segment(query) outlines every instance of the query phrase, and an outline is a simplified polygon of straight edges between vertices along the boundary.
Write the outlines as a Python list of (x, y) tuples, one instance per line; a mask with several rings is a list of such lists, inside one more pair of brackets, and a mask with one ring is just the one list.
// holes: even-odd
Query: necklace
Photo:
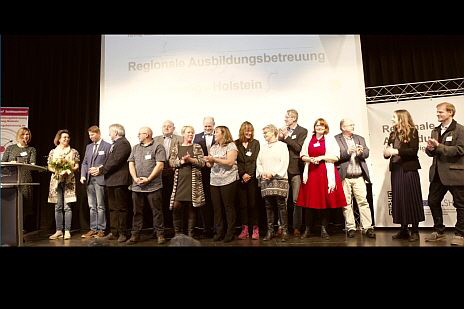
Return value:
[(275, 144), (277, 144), (275, 143), (279, 140), (274, 140), (276, 141), (268, 142), (268, 145), (267, 143), (268, 148), (270, 148)]

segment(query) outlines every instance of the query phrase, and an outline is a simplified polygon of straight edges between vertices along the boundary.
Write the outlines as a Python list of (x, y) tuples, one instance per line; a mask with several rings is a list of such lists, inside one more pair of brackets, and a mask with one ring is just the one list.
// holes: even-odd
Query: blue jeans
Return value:
[(87, 186), (88, 203), (90, 210), (90, 229), (93, 231), (103, 231), (106, 229), (106, 225), (105, 206), (104, 201), (105, 191), (105, 186), (100, 185), (96, 182), (96, 178), (90, 176), (90, 180)]
[(70, 205), (68, 203), (64, 203), (64, 198), (65, 184), (66, 183), (62, 182), (58, 184), (57, 190), (57, 202), (55, 205), (55, 214), (56, 230), (63, 230), (63, 209), (64, 211), (64, 231), (70, 231), (71, 227), (72, 213)]

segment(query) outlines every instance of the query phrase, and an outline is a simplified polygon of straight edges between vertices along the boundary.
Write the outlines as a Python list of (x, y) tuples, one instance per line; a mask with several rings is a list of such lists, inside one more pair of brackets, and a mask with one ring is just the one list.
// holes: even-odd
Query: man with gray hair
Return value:
[[(203, 238), (211, 238), (214, 233), (213, 228), (213, 210), (210, 191), (210, 178), (211, 168), (205, 165), (201, 170), (202, 174), (202, 179), (205, 197), (206, 204), (198, 209), (200, 219), (202, 223), (203, 229)], [(215, 143), (214, 130), (215, 132), (215, 119), (211, 116), (206, 116), (203, 120), (204, 131), (199, 133), (195, 135), (193, 143), (198, 144), (202, 147), (203, 152), (205, 157), (209, 155), (209, 150)]]
[(169, 165), (169, 160), (171, 144), (175, 146), (176, 142), (183, 143), (183, 137), (179, 135), (174, 134), (175, 128), (173, 121), (169, 120), (165, 120), (162, 125), (162, 135), (154, 136), (154, 142), (160, 144), (164, 147), (166, 158), (163, 169), (162, 174), (162, 205), (164, 222), (164, 226), (167, 230), (173, 228), (173, 223), (172, 212), (169, 208), (170, 202), (170, 198), (172, 193), (174, 180), (174, 168)]
[[(290, 208), (293, 213), (292, 219), (293, 231), (293, 236), (297, 237), (301, 236), (303, 213), (303, 207), (297, 206), (296, 203), (298, 197), (301, 180), (304, 168), (304, 162), (301, 160), (300, 155), (301, 150), (308, 133), (307, 129), (298, 125), (298, 112), (294, 109), (288, 109), (285, 115), (285, 127), (279, 130), (278, 136), (278, 140), (284, 142), (287, 146), (289, 154), (288, 175), (288, 180), (290, 187), (290, 192), (292, 196)], [(305, 232), (305, 236), (309, 236), (309, 227)], [(306, 223), (307, 228), (310, 223)], [(281, 232), (279, 229), (278, 234)], [(307, 208), (305, 211), (309, 211)]]
[(127, 225), (127, 214), (130, 201), (128, 186), (131, 182), (127, 160), (131, 152), (131, 146), (129, 142), (125, 137), (125, 130), (123, 126), (119, 124), (112, 124), (109, 128), (109, 136), (113, 142), (105, 161), (102, 165), (96, 167), (92, 167), (88, 170), (92, 176), (104, 175), (105, 182), (107, 189), (110, 214), (110, 234), (104, 237), (106, 240), (113, 240), (117, 239), (118, 242), (125, 242), (127, 239), (128, 226)]
[(340, 148), (340, 159), (335, 163), (338, 169), (347, 202), (347, 206), (343, 208), (343, 214), (345, 218), (345, 226), (349, 239), (355, 236), (356, 227), (353, 209), (352, 200), (353, 195), (357, 202), (362, 230), (369, 238), (375, 238), (375, 233), (372, 224), (372, 218), (370, 208), (367, 199), (367, 189), (366, 182), (370, 184), (369, 172), (365, 161), (369, 156), (369, 149), (366, 145), (365, 139), (361, 136), (353, 133), (355, 125), (351, 119), (345, 118), (340, 121), (341, 134), (334, 136)]

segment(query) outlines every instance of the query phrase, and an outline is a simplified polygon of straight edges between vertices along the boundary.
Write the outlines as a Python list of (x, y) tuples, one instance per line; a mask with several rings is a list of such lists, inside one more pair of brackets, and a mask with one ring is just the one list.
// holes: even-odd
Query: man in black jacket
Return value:
[(308, 133), (308, 130), (298, 125), (298, 111), (291, 109), (286, 111), (285, 120), (285, 127), (279, 130), (278, 140), (286, 143), (289, 153), (289, 165), (287, 170), (289, 185), (290, 185), (289, 190), (292, 195), (291, 207), (293, 208), (293, 234), (296, 238), (300, 236), (302, 225), (302, 207), (296, 206), (301, 180), (301, 176), (304, 169), (304, 164), (300, 157), (300, 152), (303, 144)]
[(119, 124), (112, 124), (109, 128), (109, 134), (113, 142), (108, 155), (104, 164), (100, 166), (91, 168), (90, 172), (94, 177), (103, 173), (107, 189), (110, 214), (110, 229), (111, 233), (104, 238), (110, 240), (118, 239), (118, 242), (125, 242), (127, 239), (128, 231), (127, 220), (130, 198), (128, 187), (131, 182), (131, 177), (129, 171), (128, 159), (131, 152), (131, 146), (129, 142), (125, 137), (125, 130), (123, 126)]

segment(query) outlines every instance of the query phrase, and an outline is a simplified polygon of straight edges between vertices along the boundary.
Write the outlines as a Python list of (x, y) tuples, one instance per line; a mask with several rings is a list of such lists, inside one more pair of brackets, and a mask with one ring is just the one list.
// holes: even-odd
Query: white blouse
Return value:
[(279, 178), (288, 179), (287, 172), (288, 167), (289, 163), (289, 154), (288, 149), (286, 144), (280, 141), (277, 141), (273, 143), (265, 143), (260, 149), (257, 159), (257, 167), (256, 174), (258, 178), (265, 173), (271, 173), (275, 178), (276, 174)]

